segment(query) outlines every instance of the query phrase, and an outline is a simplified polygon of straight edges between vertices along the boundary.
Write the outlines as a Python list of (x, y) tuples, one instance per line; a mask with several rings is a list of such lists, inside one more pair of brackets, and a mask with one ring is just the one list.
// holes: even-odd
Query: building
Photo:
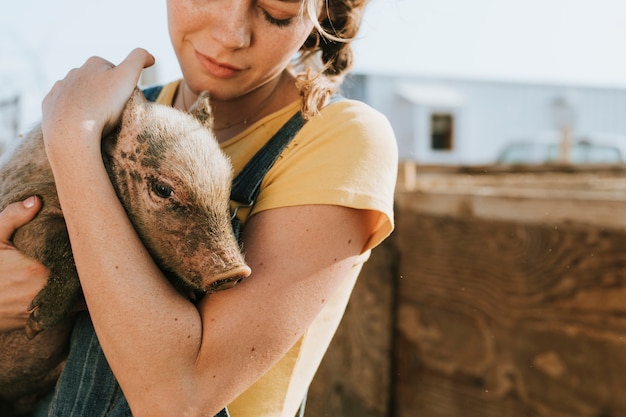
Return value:
[(346, 96), (361, 99), (388, 116), (396, 132), (401, 159), (425, 164), (468, 165), (494, 163), (506, 146), (521, 141), (552, 143), (567, 132), (573, 142), (581, 140), (618, 147), (626, 156), (626, 89), (569, 85), (546, 84), (394, 75), (354, 73), (345, 81), (343, 91)]

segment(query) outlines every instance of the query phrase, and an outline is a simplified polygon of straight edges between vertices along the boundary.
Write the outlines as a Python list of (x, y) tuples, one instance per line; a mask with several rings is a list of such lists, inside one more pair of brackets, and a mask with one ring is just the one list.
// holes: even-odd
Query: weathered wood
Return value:
[[(398, 317), (395, 355), (395, 417), (445, 417), (470, 416), (605, 417), (626, 415), (626, 285), (626, 236), (618, 217), (626, 217), (625, 201), (553, 199), (555, 193), (527, 195), (513, 204), (500, 206), (497, 221), (477, 214), (475, 197), (481, 192), (467, 184), (454, 206), (440, 202), (456, 192), (452, 180), (449, 188), (423, 189), (416, 193), (399, 193), (396, 198), (398, 223), (396, 237), (399, 256)], [(531, 220), (524, 215), (524, 202), (536, 204), (537, 210)], [(484, 204), (503, 202), (506, 197), (493, 191)], [(542, 206), (544, 210), (557, 212), (553, 218), (536, 220)], [(559, 209), (570, 205), (572, 210), (559, 220)], [(604, 213), (612, 217), (595, 221), (592, 216)], [(506, 193), (514, 193), (514, 189), (506, 187)], [(607, 210), (607, 202), (615, 203)]]
[(392, 356), (394, 277), (393, 273), (396, 263), (395, 247), (392, 237), (374, 250), (369, 260), (364, 266), (340, 326), (316, 375), (309, 392), (306, 415), (311, 416), (364, 417), (390, 417), (389, 408), (391, 389), (391, 366)]
[(615, 175), (611, 172), (598, 172), (594, 173), (539, 173), (484, 175), (451, 175), (423, 174), (414, 181), (405, 201), (409, 210), (414, 213), (427, 213), (436, 215), (467, 216), (490, 220), (503, 220), (532, 223), (555, 224), (570, 222), (599, 227), (621, 228), (626, 231), (626, 216), (615, 215), (626, 206), (626, 174)]

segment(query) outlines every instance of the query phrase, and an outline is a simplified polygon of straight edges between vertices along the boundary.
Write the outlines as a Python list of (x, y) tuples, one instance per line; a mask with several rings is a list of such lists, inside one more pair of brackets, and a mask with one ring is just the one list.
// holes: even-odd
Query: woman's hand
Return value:
[(89, 58), (82, 67), (70, 71), (63, 80), (57, 81), (42, 103), (42, 128), (48, 156), (53, 167), (88, 156), (100, 155), (100, 140), (102, 136), (112, 130), (118, 122), (124, 107), (137, 83), (142, 70), (154, 63), (154, 58), (144, 49), (135, 49), (117, 66), (101, 58), (95, 57)]
[(41, 201), (35, 197), (31, 197), (24, 201), (12, 204), (0, 213), (0, 269), (0, 333), (24, 327), (29, 314), (27, 309), (31, 301), (46, 283), (48, 272), (44, 266), (23, 254), (12, 245), (11, 238), (15, 231), (21, 226), (29, 222), (37, 213), (41, 206)]

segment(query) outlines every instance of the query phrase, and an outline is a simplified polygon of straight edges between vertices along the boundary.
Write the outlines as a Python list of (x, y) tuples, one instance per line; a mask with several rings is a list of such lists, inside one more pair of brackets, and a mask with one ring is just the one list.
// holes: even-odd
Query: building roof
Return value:
[(465, 97), (460, 93), (454, 89), (446, 86), (438, 85), (417, 84), (407, 83), (399, 84), (396, 91), (399, 96), (412, 103), (418, 105), (449, 107), (460, 107), (466, 102)]

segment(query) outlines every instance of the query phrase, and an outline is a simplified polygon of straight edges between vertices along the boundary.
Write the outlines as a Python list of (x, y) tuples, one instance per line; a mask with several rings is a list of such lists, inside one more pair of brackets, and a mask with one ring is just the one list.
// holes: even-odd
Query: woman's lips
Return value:
[(218, 78), (231, 78), (235, 76), (243, 69), (226, 63), (221, 63), (210, 58), (196, 51), (195, 50), (195, 55), (199, 62), (206, 72)]

